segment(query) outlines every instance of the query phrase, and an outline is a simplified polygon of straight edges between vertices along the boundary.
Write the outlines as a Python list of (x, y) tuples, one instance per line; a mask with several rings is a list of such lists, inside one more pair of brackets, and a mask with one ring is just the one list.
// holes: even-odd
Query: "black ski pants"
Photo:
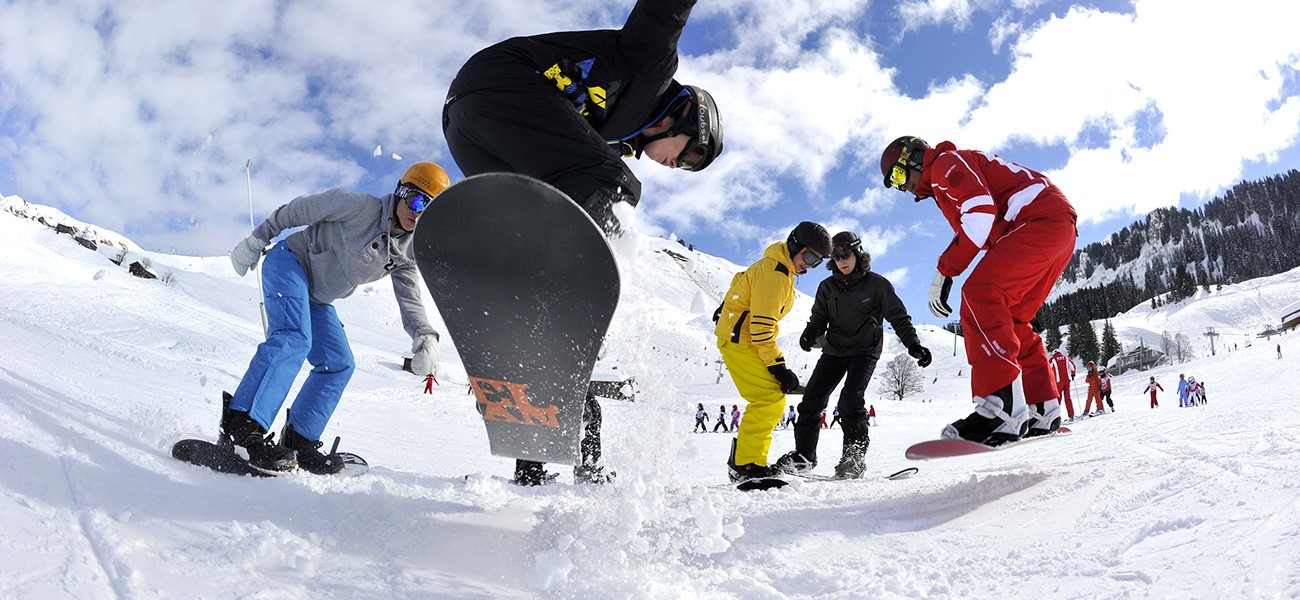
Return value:
[(641, 185), (621, 158), (564, 97), (538, 77), (538, 81), (517, 86), (475, 91), (450, 99), (443, 110), (443, 131), (453, 158), (466, 177), (487, 172), (511, 172), (531, 176), (554, 186), (587, 210), (596, 192), (621, 190), (616, 200), (637, 204)]
[(834, 356), (822, 354), (806, 384), (803, 398), (797, 408), (799, 417), (795, 424), (795, 436), (796, 451), (809, 460), (817, 461), (817, 447), (820, 430), (820, 414), (826, 409), (830, 395), (841, 380), (845, 382), (838, 401), (845, 447), (855, 444), (864, 448), (869, 442), (869, 437), (864, 394), (879, 359), (877, 355), (865, 354), (849, 356)]

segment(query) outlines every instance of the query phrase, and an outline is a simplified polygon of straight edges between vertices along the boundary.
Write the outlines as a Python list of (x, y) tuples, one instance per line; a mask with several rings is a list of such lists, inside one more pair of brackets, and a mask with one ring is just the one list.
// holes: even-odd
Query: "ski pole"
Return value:
[[(259, 295), (259, 310), (264, 333), (265, 337), (268, 333), (268, 325), (263, 286), (262, 279), (259, 273), (255, 275), (258, 283)], [(249, 213), (250, 231), (255, 231), (256, 226), (254, 222), (252, 192), (251, 187), (251, 159), (248, 159), (246, 163), (247, 194), (249, 205)]]

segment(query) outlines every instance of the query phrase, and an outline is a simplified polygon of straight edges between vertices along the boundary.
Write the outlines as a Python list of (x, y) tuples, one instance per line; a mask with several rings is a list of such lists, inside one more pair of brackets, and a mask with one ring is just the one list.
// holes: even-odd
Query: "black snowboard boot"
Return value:
[(273, 439), (274, 434), (268, 434), (262, 426), (250, 417), (247, 412), (226, 408), (221, 419), (221, 442), (244, 448), (247, 453), (250, 466), (264, 473), (276, 475), (292, 471), (298, 466), (297, 454), (291, 449), (276, 444)]
[(753, 479), (761, 479), (775, 476), (778, 472), (773, 467), (751, 463), (740, 465), (735, 464), (735, 454), (736, 440), (733, 439), (731, 445), (731, 453), (728, 460), (728, 467), (730, 480), (735, 483)]
[(343, 470), (344, 462), (335, 454), (323, 454), (319, 449), (323, 446), (323, 442), (310, 440), (298, 433), (292, 424), (286, 424), (281, 433), (281, 445), (296, 452), (299, 468), (318, 475), (326, 475), (335, 474)]
[(1051, 434), (1057, 431), (1061, 424), (1060, 406), (1058, 400), (1052, 399), (1045, 402), (1028, 406), (1029, 419), (1027, 429), (1023, 437), (1034, 437)]
[(941, 433), (942, 439), (963, 439), (990, 446), (997, 446), (1020, 440), (1028, 425), (1027, 408), (1022, 398), (1015, 398), (1011, 384), (988, 396), (977, 397), (975, 410), (965, 418), (951, 423)]
[(559, 474), (547, 472), (544, 468), (544, 463), (532, 461), (520, 460), (516, 461), (515, 477), (514, 484), (522, 486), (538, 486), (553, 483)]
[(582, 484), (599, 485), (611, 482), (616, 475), (614, 471), (606, 471), (602, 466), (596, 465), (578, 465), (574, 467), (574, 475), (575, 483)]
[(865, 456), (870, 444), (869, 429), (866, 416), (863, 410), (844, 419), (844, 440), (841, 461), (835, 466), (835, 478), (840, 479), (854, 479), (861, 478), (866, 468), (866, 461)]
[(816, 467), (816, 461), (808, 459), (797, 451), (791, 451), (780, 457), (772, 466), (775, 470), (783, 473), (796, 474), (810, 472)]

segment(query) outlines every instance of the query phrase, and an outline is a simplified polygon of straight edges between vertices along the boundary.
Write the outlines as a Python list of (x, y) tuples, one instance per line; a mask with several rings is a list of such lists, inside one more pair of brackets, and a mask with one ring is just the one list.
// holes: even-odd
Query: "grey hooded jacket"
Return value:
[(426, 334), (438, 335), (427, 319), (419, 289), (421, 281), (414, 258), (412, 243), (414, 235), (408, 234), (395, 238), (390, 235), (396, 199), (392, 193), (381, 198), (367, 194), (334, 189), (318, 194), (299, 197), (275, 210), (252, 234), (260, 240), (270, 241), (287, 229), (306, 226), (302, 230), (288, 236), (284, 241), (307, 273), (311, 302), (327, 304), (350, 295), (361, 285), (376, 281), (387, 275), (391, 277), (404, 328), (413, 339)]

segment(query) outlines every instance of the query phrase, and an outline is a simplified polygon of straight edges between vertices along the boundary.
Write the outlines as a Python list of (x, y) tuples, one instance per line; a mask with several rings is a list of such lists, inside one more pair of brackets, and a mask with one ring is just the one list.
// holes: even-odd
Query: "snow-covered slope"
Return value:
[[(631, 235), (617, 245), (626, 290), (608, 342), (605, 362), (638, 379), (637, 403), (605, 401), (605, 461), (620, 474), (613, 485), (593, 488), (567, 484), (525, 489), (503, 483), (513, 461), (491, 456), (453, 347), (443, 341), (450, 372), (432, 396), (399, 365), (408, 345), (388, 283), (378, 282), (337, 303), (358, 360), (357, 373), (327, 432), (375, 465), (368, 475), (351, 479), (294, 476), (262, 481), (221, 475), (172, 461), (167, 451), (178, 438), (213, 435), (221, 390), (234, 388), (261, 336), (254, 279), (234, 277), (226, 259), (140, 253), (171, 274), (170, 284), (135, 278), (107, 258), (36, 222), (0, 213), (0, 598), (857, 598), (1028, 597), (1057, 598), (1300, 598), (1300, 386), (1292, 376), (1300, 351), (1283, 335), (1283, 359), (1275, 358), (1275, 341), (1151, 371), (1169, 389), (1183, 370), (1209, 383), (1210, 404), (1182, 410), (1167, 392), (1159, 409), (1146, 409), (1145, 373), (1117, 378), (1116, 414), (1075, 424), (1076, 434), (981, 457), (922, 463), (919, 476), (895, 483), (879, 477), (907, 465), (902, 450), (969, 411), (965, 362), (948, 333), (927, 325), (920, 333), (937, 356), (918, 399), (882, 400), (875, 383), (867, 392), (878, 413), (867, 480), (835, 483), (798, 482), (782, 491), (745, 494), (728, 489), (724, 466), (730, 435), (690, 433), (697, 402), (709, 407), (740, 402), (725, 373), (719, 384), (709, 316), (737, 266), (660, 239)], [(1220, 327), (1253, 330), (1278, 298), (1295, 296), (1300, 274), (1295, 272), (1238, 286), (1183, 305), (1118, 317), (1119, 330)], [(779, 341), (805, 379), (816, 359), (794, 344), (811, 302), (801, 295)], [(839, 454), (839, 429), (822, 433), (820, 472), (828, 472)], [(791, 431), (775, 431), (772, 457), (792, 448)], [(891, 337), (879, 370), (903, 348)]]

